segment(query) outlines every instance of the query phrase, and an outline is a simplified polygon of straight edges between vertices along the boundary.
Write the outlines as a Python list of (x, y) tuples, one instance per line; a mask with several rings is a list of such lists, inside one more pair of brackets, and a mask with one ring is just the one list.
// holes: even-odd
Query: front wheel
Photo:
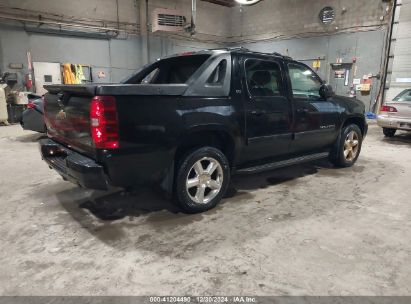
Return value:
[(387, 137), (393, 137), (395, 135), (396, 131), (396, 129), (388, 128), (383, 128), (383, 134)]
[(228, 187), (230, 178), (230, 173), (229, 164), (224, 154), (219, 150), (213, 147), (203, 147), (192, 151), (183, 156), (178, 164), (176, 180), (176, 197), (178, 205), (187, 213), (195, 213), (202, 212), (215, 207), (222, 198)]
[(358, 126), (354, 124), (351, 124), (344, 127), (341, 132), (341, 136), (339, 138), (339, 142), (337, 142), (335, 147), (330, 156), (330, 160), (337, 166), (342, 167), (350, 167), (355, 163), (359, 156), (361, 149), (363, 137), (361, 131)]

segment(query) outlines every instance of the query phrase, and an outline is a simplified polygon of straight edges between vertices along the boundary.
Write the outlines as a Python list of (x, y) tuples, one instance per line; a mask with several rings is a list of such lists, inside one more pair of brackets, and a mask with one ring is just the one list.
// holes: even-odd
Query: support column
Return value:
[(142, 45), (142, 61), (145, 65), (146, 64), (150, 62), (150, 29), (149, 25), (150, 19), (149, 13), (148, 0), (139, 0), (139, 4), (140, 24), (140, 33), (142, 40), (141, 39)]

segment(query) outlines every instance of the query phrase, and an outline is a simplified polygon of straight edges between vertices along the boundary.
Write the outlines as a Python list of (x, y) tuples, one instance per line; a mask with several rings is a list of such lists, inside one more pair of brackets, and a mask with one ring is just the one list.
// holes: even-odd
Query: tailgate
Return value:
[(95, 151), (90, 130), (90, 106), (91, 100), (95, 93), (96, 86), (92, 85), (51, 85), (44, 87), (49, 91), (45, 96), (45, 106), (44, 113), (49, 137), (53, 138), (59, 142), (70, 146), (81, 152), (94, 157)]

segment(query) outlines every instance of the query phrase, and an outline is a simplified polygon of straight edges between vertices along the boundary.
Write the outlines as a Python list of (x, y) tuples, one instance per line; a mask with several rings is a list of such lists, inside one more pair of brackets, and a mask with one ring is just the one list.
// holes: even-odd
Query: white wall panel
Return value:
[(391, 52), (394, 56), (392, 67), (392, 74), (390, 78), (389, 87), (386, 96), (387, 100), (394, 98), (400, 91), (406, 88), (411, 88), (411, 81), (407, 83), (407, 79), (411, 80), (411, 0), (402, 0), (402, 5), (398, 6), (399, 16), (398, 21), (399, 23), (395, 32), (393, 32), (393, 36), (396, 40), (392, 46), (393, 50)]

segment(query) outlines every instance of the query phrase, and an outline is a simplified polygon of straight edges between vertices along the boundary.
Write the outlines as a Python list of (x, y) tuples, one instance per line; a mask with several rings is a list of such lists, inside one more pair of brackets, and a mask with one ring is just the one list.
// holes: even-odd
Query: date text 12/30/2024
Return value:
[(186, 296), (154, 296), (149, 298), (150, 303), (256, 303), (257, 301), (255, 297), (243, 296), (232, 296), (228, 297), (224, 296), (198, 296), (194, 297)]

